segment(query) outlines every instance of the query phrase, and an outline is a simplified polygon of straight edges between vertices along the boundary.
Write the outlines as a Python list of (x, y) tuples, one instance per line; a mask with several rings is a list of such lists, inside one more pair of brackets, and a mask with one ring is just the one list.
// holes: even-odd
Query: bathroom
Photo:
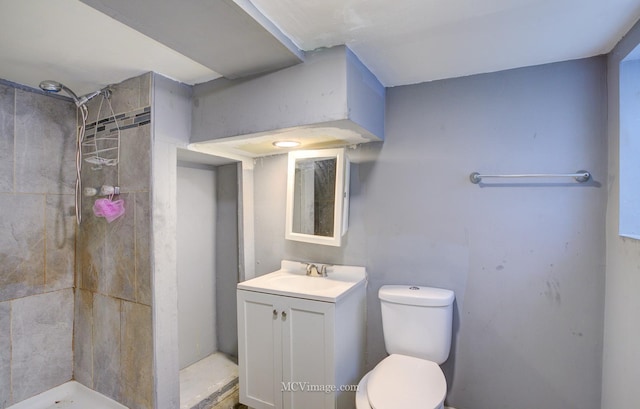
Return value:
[[(452, 354), (443, 366), (449, 389), (447, 403), (459, 409), (504, 408), (600, 408), (633, 407), (638, 401), (633, 392), (640, 360), (633, 342), (640, 329), (628, 320), (637, 310), (639, 242), (618, 236), (618, 62), (640, 42), (640, 28), (635, 26), (610, 55), (391, 88), (387, 88), (385, 140), (351, 148), (350, 222), (343, 246), (334, 248), (284, 240), (286, 154), (264, 157), (252, 162), (254, 245), (245, 249), (254, 259), (251, 274), (260, 275), (277, 270), (281, 259), (320, 260), (327, 263), (366, 266), (369, 278), (367, 296), (367, 368), (371, 368), (385, 356), (377, 289), (386, 283), (408, 283), (449, 288), (456, 292)], [(136, 168), (134, 182), (146, 184), (126, 187), (127, 175), (119, 175), (130, 217), (112, 231), (123, 245), (110, 247), (131, 263), (131, 248), (135, 249), (134, 265), (119, 269), (113, 280), (94, 282), (73, 274), (74, 258), (82, 265), (82, 231), (73, 243), (73, 165), (73, 141), (65, 138), (75, 127), (74, 106), (2, 83), (0, 177), (2, 266), (11, 265), (10, 253), (32, 251), (28, 278), (2, 273), (0, 313), (0, 409), (38, 387), (19, 360), (43, 350), (32, 336), (11, 330), (25, 304), (34, 301), (42, 314), (58, 305), (66, 320), (66, 329), (60, 333), (65, 350), (54, 362), (65, 362), (61, 377), (93, 377), (90, 382), (105, 395), (120, 396), (127, 407), (176, 408), (178, 396), (175, 311), (166, 308), (178, 299), (169, 266), (176, 262), (170, 251), (177, 227), (170, 215), (175, 208), (176, 157), (191, 133), (192, 89), (156, 74), (146, 74), (121, 83), (113, 98), (129, 98), (117, 112), (130, 112), (152, 106), (153, 122), (130, 131), (130, 138), (144, 138), (149, 156), (137, 151), (129, 161), (148, 168), (148, 174)], [(468, 182), (472, 171), (526, 172), (573, 171), (586, 168), (594, 176), (590, 184), (478, 186)], [(100, 320), (120, 327), (121, 335), (134, 328), (134, 335), (109, 342), (109, 330), (82, 330), (89, 304), (102, 310)], [(80, 340), (86, 336), (105, 336), (93, 342), (92, 373), (84, 372)], [(6, 233), (10, 226), (20, 226), (19, 236), (40, 237), (18, 249)], [(103, 356), (113, 356), (116, 349), (121, 366), (96, 373)], [(144, 379), (147, 390), (128, 391), (126, 379)], [(9, 335), (32, 341), (10, 346)], [(52, 118), (68, 117), (53, 128), (48, 126)], [(141, 374), (125, 368), (132, 358)], [(22, 396), (10, 389), (22, 381)], [(158, 234), (149, 239), (149, 225)], [(44, 265), (64, 266), (61, 272)], [(123, 273), (133, 268), (133, 278)]]

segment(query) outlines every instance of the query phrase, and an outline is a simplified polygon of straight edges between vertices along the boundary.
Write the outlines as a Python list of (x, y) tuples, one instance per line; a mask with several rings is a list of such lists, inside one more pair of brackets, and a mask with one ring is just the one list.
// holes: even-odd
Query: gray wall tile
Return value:
[(63, 290), (19, 299), (12, 301), (12, 384), (14, 401), (18, 402), (68, 381), (72, 378), (72, 337), (73, 315), (73, 289)]
[(78, 273), (78, 286), (84, 290), (98, 291), (98, 278), (103, 267), (105, 243), (105, 235), (106, 223), (98, 218), (94, 216), (92, 209), (93, 201), (88, 200), (84, 200), (82, 206), (82, 216), (83, 220), (78, 229), (78, 234), (76, 254)]
[[(81, 173), (83, 189), (89, 187), (97, 189), (99, 191), (102, 185), (116, 186), (119, 185), (118, 176), (118, 166), (105, 166), (101, 168), (96, 168), (91, 164), (83, 161)], [(97, 196), (93, 197), (83, 197), (83, 201), (92, 206), (95, 200), (100, 197)]]
[[(151, 105), (150, 100), (150, 85), (151, 73), (147, 73), (110, 86), (112, 91), (111, 100), (111, 106), (116, 114), (128, 112)], [(89, 102), (88, 106), (89, 110), (89, 116), (87, 120), (90, 123), (96, 121), (98, 113), (97, 111), (100, 103), (100, 98), (98, 97)], [(112, 115), (110, 111), (103, 103), (103, 107), (100, 113), (100, 120)]]
[(119, 379), (121, 363), (120, 318), (121, 310), (121, 302), (116, 299), (104, 296), (99, 294), (95, 294), (93, 302), (93, 326), (94, 340), (93, 363), (93, 377), (95, 390), (115, 400), (120, 401), (121, 397)]
[(48, 290), (67, 288), (73, 287), (74, 280), (75, 232), (76, 226), (74, 209), (74, 197), (71, 195), (47, 195), (46, 202), (46, 285)]
[(75, 122), (76, 118), (74, 105), (70, 103), (63, 103), (59, 100), (46, 96), (20, 90), (16, 90), (15, 153), (15, 180), (16, 192), (31, 193), (48, 193), (69, 194), (73, 193), (75, 182), (75, 151), (76, 129)]
[[(111, 223), (93, 215), (92, 207), (97, 197), (85, 199), (83, 205), (83, 222), (79, 228), (76, 250), (76, 259), (79, 294), (76, 311), (76, 376), (84, 383), (92, 383), (94, 389), (134, 409), (153, 407), (153, 352), (151, 307), (131, 302), (136, 301), (151, 305), (150, 226), (150, 165), (151, 127), (147, 125), (122, 131), (121, 140), (120, 163), (115, 167), (107, 167), (97, 170), (84, 163), (82, 174), (84, 186), (98, 188), (103, 184), (120, 185), (126, 211), (124, 215)], [(116, 114), (130, 112), (150, 105), (150, 75), (144, 75), (113, 86), (112, 102)], [(95, 99), (89, 107), (94, 116), (88, 120), (95, 122)], [(85, 311), (93, 298), (92, 317)]]
[[(73, 282), (75, 227), (66, 217), (75, 178), (74, 165), (76, 128), (75, 123), (75, 109), (72, 104), (42, 95), (0, 84), (0, 210), (0, 276), (0, 300), (15, 300), (10, 303), (0, 303), (0, 407), (19, 401), (69, 380), (72, 373), (72, 358)], [(64, 288), (70, 290), (41, 293)], [(9, 305), (12, 305), (12, 320), (9, 314)]]
[(153, 347), (152, 314), (149, 306), (123, 301), (122, 321), (122, 368), (121, 372), (122, 392), (122, 403), (132, 409), (153, 409)]
[(77, 381), (90, 388), (94, 388), (93, 381), (93, 295), (91, 292), (79, 289), (76, 289), (75, 301), (74, 324), (74, 379)]
[(136, 300), (140, 303), (150, 305), (152, 301), (151, 280), (151, 255), (150, 251), (151, 235), (151, 223), (150, 196), (150, 192), (139, 192), (135, 194), (135, 245), (136, 294)]
[(15, 92), (14, 88), (0, 84), (0, 192), (13, 192), (14, 184), (14, 126)]
[(109, 224), (103, 219), (98, 222), (106, 225), (104, 262), (103, 269), (98, 278), (99, 292), (118, 298), (135, 301), (135, 272), (134, 213), (134, 194), (123, 194), (118, 198), (124, 200), (125, 214)]
[(0, 301), (34, 294), (40, 292), (44, 283), (44, 195), (17, 195), (0, 193), (0, 219)]
[(127, 129), (121, 132), (119, 174), (119, 178), (121, 187), (123, 192), (139, 191), (143, 190), (146, 191), (150, 190), (151, 164), (151, 125), (144, 125), (139, 127)]
[(11, 347), (11, 306), (9, 302), (0, 302), (0, 409), (3, 409), (11, 404)]
[(151, 99), (152, 95), (151, 91), (153, 82), (153, 72), (149, 72), (140, 76), (139, 75), (140, 83), (140, 92), (139, 107), (145, 107), (150, 106), (152, 103)]

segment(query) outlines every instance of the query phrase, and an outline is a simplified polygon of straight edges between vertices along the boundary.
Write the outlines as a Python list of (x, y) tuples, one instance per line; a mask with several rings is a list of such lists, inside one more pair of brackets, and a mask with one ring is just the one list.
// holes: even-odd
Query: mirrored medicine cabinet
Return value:
[(344, 148), (301, 151), (293, 151), (288, 154), (286, 217), (285, 239), (332, 246), (340, 246), (343, 236), (347, 229), (348, 221), (349, 177), (349, 164)]

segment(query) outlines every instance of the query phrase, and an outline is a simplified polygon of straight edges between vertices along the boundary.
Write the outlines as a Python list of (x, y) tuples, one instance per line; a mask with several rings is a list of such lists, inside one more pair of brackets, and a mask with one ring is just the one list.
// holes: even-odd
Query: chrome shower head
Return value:
[(52, 92), (56, 93), (61, 91), (63, 87), (64, 86), (60, 83), (55, 81), (49, 80), (43, 80), (39, 85), (39, 87), (43, 90), (48, 92)]
[(83, 103), (79, 99), (77, 95), (70, 89), (63, 84), (59, 82), (51, 80), (43, 80), (38, 86), (44, 91), (52, 93), (57, 93), (61, 91), (65, 91), (72, 98), (76, 105), (76, 106), (80, 107)]

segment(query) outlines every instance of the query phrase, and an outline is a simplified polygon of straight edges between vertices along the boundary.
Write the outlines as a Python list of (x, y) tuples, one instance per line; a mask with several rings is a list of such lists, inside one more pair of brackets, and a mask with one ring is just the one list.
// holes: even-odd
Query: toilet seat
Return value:
[(441, 369), (435, 362), (413, 357), (397, 354), (392, 354), (379, 363), (369, 374), (367, 385), (367, 396), (372, 409), (422, 408), (440, 408), (446, 395), (446, 381)]

